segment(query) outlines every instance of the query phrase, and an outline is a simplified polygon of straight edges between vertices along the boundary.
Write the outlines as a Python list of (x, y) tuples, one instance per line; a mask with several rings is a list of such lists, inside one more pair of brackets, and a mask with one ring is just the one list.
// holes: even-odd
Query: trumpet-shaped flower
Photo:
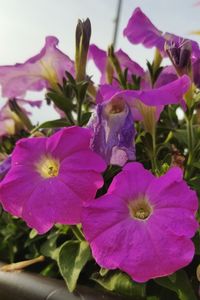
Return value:
[[(134, 11), (131, 17), (128, 22), (127, 26), (124, 30), (124, 34), (132, 44), (141, 44), (146, 47), (149, 48), (156, 47), (162, 54), (166, 55), (165, 50), (165, 43), (168, 41), (172, 41), (176, 43), (179, 43), (183, 38), (167, 32), (165, 33), (157, 29), (147, 17), (141, 10), (138, 6)], [(190, 40), (192, 49), (192, 53), (194, 57), (199, 57), (200, 53), (200, 51), (198, 43), (194, 41)]]
[(136, 281), (143, 282), (153, 278), (169, 275), (190, 263), (194, 255), (194, 246), (191, 239), (199, 226), (195, 218), (195, 213), (198, 207), (198, 200), (195, 192), (189, 188), (182, 178), (182, 172), (180, 168), (175, 167), (159, 178), (152, 175), (150, 171), (145, 170), (141, 164), (137, 163), (128, 163), (124, 168), (122, 172), (117, 175), (112, 182), (107, 193), (99, 198), (89, 203), (84, 207), (82, 224), (86, 238), (90, 244), (93, 256), (100, 266), (109, 269), (114, 269), (118, 268), (127, 273)]
[(134, 137), (135, 137), (134, 122), (135, 120), (144, 122), (143, 123), (145, 130), (153, 135), (155, 131), (156, 122), (159, 118), (161, 112), (166, 104), (177, 104), (183, 102), (183, 97), (190, 85), (190, 81), (187, 76), (183, 76), (180, 78), (175, 80), (170, 83), (155, 89), (145, 90), (122, 90), (117, 87), (109, 85), (101, 85), (97, 97), (97, 105), (96, 110), (91, 119), (89, 126), (93, 131), (91, 146), (94, 151), (98, 153), (105, 159), (108, 164), (114, 164), (122, 166), (129, 160), (134, 160), (135, 156)]
[(45, 88), (51, 87), (54, 88), (57, 86), (57, 83), (62, 83), (63, 78), (65, 75), (65, 70), (73, 74), (74, 72), (74, 64), (67, 55), (63, 53), (56, 47), (58, 44), (58, 38), (51, 36), (47, 36), (45, 45), (42, 49), (39, 54), (29, 59), (24, 63), (11, 66), (0, 66), (0, 83), (2, 87), (2, 95), (5, 97), (12, 98), (24, 95), (28, 90), (35, 91), (39, 91)]
[[(110, 74), (109, 75), (110, 70), (109, 65), (109, 59), (107, 55), (106, 51), (103, 50), (97, 47), (96, 45), (92, 44), (89, 49), (89, 58), (91, 58), (101, 73), (100, 84), (110, 83), (108, 78)], [(119, 61), (122, 70), (123, 72), (126, 68), (128, 71), (128, 79), (130, 79), (132, 74), (133, 75), (140, 76), (144, 76), (144, 71), (142, 67), (137, 63), (130, 58), (125, 52), (120, 49), (114, 53)], [(112, 81), (113, 79), (113, 74), (115, 78), (116, 77), (117, 77), (114, 71), (110, 71), (113, 72), (112, 77)]]
[(97, 101), (98, 103), (102, 103), (105, 105), (115, 101), (119, 99), (123, 99), (131, 109), (134, 120), (145, 120), (145, 114), (149, 112), (154, 115), (154, 119), (157, 120), (159, 119), (160, 113), (165, 105), (172, 104), (180, 104), (184, 102), (183, 97), (186, 92), (190, 86), (190, 80), (188, 76), (185, 75), (180, 78), (176, 79), (169, 83), (154, 89), (140, 90), (122, 90), (118, 88), (109, 85), (105, 85), (101, 86), (98, 94)]
[(112, 164), (122, 166), (129, 160), (135, 160), (135, 149), (134, 144), (135, 132), (132, 114), (130, 109), (128, 105), (122, 100), (118, 98), (118, 101), (114, 101), (107, 104), (106, 105), (102, 104), (97, 105), (97, 109), (93, 116), (89, 126), (93, 129), (93, 136), (91, 144), (91, 147), (94, 151), (102, 156), (108, 164)]
[(21, 139), (17, 144), (12, 154), (12, 162), (10, 170), (0, 184), (0, 201), (6, 211), (25, 220), (30, 227), (34, 228), (41, 234), (47, 232), (55, 223), (68, 224), (75, 224), (80, 223), (82, 207), (84, 201), (86, 202), (94, 198), (97, 190), (104, 183), (101, 174), (104, 170), (106, 166), (105, 162), (96, 154), (91, 151), (89, 147), (91, 135), (89, 129), (74, 127), (70, 127), (61, 130), (50, 137), (42, 137)]
[(175, 66), (170, 65), (168, 66), (163, 67), (163, 68), (154, 85), (154, 88), (157, 88), (162, 86), (168, 83), (172, 82), (177, 79), (178, 79), (178, 76), (174, 67)]

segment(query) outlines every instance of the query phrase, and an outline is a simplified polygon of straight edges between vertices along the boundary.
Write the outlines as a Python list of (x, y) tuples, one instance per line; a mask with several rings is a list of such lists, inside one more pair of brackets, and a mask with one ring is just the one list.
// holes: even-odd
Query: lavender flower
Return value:
[(105, 159), (108, 164), (112, 164), (122, 166), (129, 160), (135, 160), (135, 152), (134, 141), (135, 133), (133, 119), (130, 108), (123, 99), (117, 99), (116, 101), (112, 101), (108, 103), (102, 104), (97, 104), (96, 112), (93, 117), (90, 123), (90, 126), (93, 130), (93, 137), (91, 147), (94, 151), (98, 153)]

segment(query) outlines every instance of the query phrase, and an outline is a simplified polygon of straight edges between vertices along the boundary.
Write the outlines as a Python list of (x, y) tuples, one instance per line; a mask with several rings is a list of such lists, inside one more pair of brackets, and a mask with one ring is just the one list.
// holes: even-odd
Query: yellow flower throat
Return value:
[(60, 164), (58, 160), (50, 157), (48, 156), (43, 156), (40, 161), (36, 164), (36, 168), (40, 175), (44, 178), (49, 178), (58, 176), (59, 172)]

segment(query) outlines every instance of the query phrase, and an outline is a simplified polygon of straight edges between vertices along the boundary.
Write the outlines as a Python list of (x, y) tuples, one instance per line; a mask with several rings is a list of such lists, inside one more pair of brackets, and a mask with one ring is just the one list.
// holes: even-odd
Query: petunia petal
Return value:
[(81, 199), (64, 183), (58, 179), (54, 178), (55, 179), (45, 180), (39, 184), (24, 204), (22, 213), (22, 217), (27, 223), (31, 227), (36, 229), (38, 233), (42, 234), (48, 231), (55, 223), (68, 224), (75, 224), (80, 223), (81, 209)]
[(58, 82), (62, 83), (63, 76), (65, 75), (65, 71), (70, 71), (73, 75), (74, 69), (74, 65), (67, 55), (63, 53), (56, 47), (58, 43), (58, 38), (49, 35), (46, 39), (45, 45), (40, 52), (40, 53), (21, 64), (17, 64), (13, 66), (0, 66), (0, 83), (2, 87), (2, 94), (4, 97), (13, 98), (20, 96), (24, 96), (27, 90), (39, 91), (45, 88), (50, 87), (54, 87)]
[[(46, 144), (46, 149), (47, 153), (50, 153), (57, 158), (58, 156), (60, 160), (62, 160), (73, 153), (80, 150), (88, 149), (90, 141), (91, 135), (91, 133), (89, 129), (87, 129), (79, 127), (74, 126), (69, 128), (69, 127), (59, 131), (53, 135), (49, 138)], [(78, 136), (78, 139), (73, 137)]]
[(38, 173), (34, 172), (30, 166), (24, 166), (18, 165), (14, 167), (16, 168), (10, 170), (7, 175), (0, 184), (0, 200), (5, 210), (9, 212), (15, 216), (21, 217), (23, 206), (26, 200), (31, 194), (37, 186), (40, 181), (40, 177)]

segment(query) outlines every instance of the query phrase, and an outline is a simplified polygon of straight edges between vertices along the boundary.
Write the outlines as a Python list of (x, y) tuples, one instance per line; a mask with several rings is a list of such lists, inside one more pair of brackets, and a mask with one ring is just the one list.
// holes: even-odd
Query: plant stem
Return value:
[(73, 225), (71, 226), (70, 226), (73, 233), (77, 239), (81, 241), (85, 240), (85, 239), (81, 231), (78, 227), (79, 226)]
[(16, 262), (18, 263), (13, 263), (5, 265), (0, 268), (1, 271), (10, 272), (21, 270), (34, 264), (40, 262), (44, 261), (45, 257), (43, 256), (39, 256), (39, 257), (32, 259), (24, 261)]
[(158, 169), (157, 165), (156, 150), (156, 134), (157, 133), (153, 132), (152, 137), (152, 153), (151, 160), (152, 168), (155, 174), (157, 174)]
[(187, 130), (188, 146), (188, 157), (187, 164), (185, 172), (185, 178), (188, 179), (191, 171), (191, 166), (193, 159), (194, 140), (193, 125), (193, 121), (192, 114), (190, 114), (189, 117), (186, 117), (187, 126)]
[(83, 101), (80, 99), (78, 99), (77, 108), (78, 112), (77, 110), (77, 125), (79, 125), (80, 127), (81, 123), (82, 111), (82, 105)]

